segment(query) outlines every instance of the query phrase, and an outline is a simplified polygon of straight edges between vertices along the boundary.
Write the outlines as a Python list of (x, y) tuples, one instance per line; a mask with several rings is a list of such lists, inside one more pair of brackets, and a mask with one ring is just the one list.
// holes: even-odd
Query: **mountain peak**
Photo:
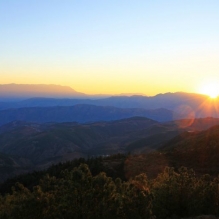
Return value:
[(7, 98), (22, 98), (41, 97), (82, 97), (87, 96), (84, 94), (76, 91), (70, 87), (68, 86), (64, 86), (52, 84), (15, 84), (11, 83), (13, 84), (1, 84), (0, 87), (0, 97)]

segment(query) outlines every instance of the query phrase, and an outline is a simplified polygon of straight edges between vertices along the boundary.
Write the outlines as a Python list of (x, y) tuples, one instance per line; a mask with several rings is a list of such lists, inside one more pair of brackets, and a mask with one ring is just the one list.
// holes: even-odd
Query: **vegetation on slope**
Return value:
[(209, 214), (219, 216), (219, 190), (218, 192), (219, 177), (211, 178), (209, 174), (197, 177), (193, 170), (189, 170), (183, 167), (176, 171), (172, 168), (168, 167), (154, 179), (150, 179), (143, 173), (127, 181), (123, 181), (119, 178), (112, 178), (103, 172), (93, 175), (90, 170), (88, 164), (82, 164), (72, 169), (62, 169), (57, 176), (47, 173), (42, 175), (37, 184), (30, 189), (19, 183), (15, 183), (11, 193), (5, 194), (0, 196), (0, 218), (5, 219), (46, 218), (107, 218), (131, 218), (150, 218), (155, 216), (157, 218), (185, 217)]

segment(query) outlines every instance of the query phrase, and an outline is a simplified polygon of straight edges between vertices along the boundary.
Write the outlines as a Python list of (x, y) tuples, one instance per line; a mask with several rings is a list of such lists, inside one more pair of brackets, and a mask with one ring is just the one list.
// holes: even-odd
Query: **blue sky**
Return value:
[(0, 0), (0, 65), (1, 83), (38, 83), (67, 85), (79, 91), (87, 93), (143, 93), (147, 95), (152, 95), (158, 93), (181, 91), (196, 92), (202, 84), (208, 83), (219, 80), (219, 30), (218, 26), (219, 18), (219, 1), (190, 0), (164, 1), (159, 0), (143, 1), (106, 1), (34, 0)]

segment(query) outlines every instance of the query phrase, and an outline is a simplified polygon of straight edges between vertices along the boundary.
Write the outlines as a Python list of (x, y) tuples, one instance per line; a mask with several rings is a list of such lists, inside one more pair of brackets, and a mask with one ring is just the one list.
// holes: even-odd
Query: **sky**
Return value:
[(0, 0), (0, 84), (16, 83), (21, 84), (55, 84), (69, 86), (77, 91), (89, 94), (105, 94), (140, 93), (151, 96), (160, 93), (183, 91), (188, 92), (201, 92), (202, 87), (214, 82), (219, 84), (219, 0), (213, 0), (120, 0), (14, 0)]

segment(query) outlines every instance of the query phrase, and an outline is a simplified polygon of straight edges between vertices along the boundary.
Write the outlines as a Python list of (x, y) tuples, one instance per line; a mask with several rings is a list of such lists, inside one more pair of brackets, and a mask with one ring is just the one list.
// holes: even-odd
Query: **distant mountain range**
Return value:
[[(19, 93), (13, 92), (9, 90), (7, 91), (0, 91), (0, 109), (14, 108), (29, 107), (35, 107), (58, 106), (70, 106), (78, 104), (89, 104), (103, 106), (112, 106), (122, 108), (140, 108), (151, 109), (164, 108), (168, 109), (173, 110), (182, 105), (187, 105), (193, 109), (199, 109), (204, 105), (208, 104), (213, 104), (211, 98), (210, 100), (208, 96), (200, 94), (196, 94), (180, 92), (172, 93), (159, 94), (155, 96), (143, 96), (139, 95), (129, 96), (113, 96), (105, 98), (103, 97), (94, 99), (94, 96), (88, 96), (75, 92), (74, 93), (72, 89), (72, 96), (68, 96), (68, 99), (66, 96), (62, 96), (63, 92), (54, 98), (49, 98), (49, 97), (54, 97), (56, 93), (50, 94), (42, 92), (34, 93), (33, 91), (26, 89), (25, 93), (22, 100), (16, 99), (14, 95), (20, 95)], [(14, 101), (6, 101), (8, 96), (14, 97)], [(213, 103), (217, 105), (219, 102), (218, 98)], [(4, 85), (0, 85), (0, 88)], [(31, 86), (27, 88), (31, 89)]]
[(176, 120), (184, 118), (191, 118), (189, 119), (211, 117), (219, 118), (219, 99), (213, 100), (204, 95), (184, 93), (167, 93), (165, 94), (160, 94), (153, 97), (139, 96), (133, 96), (129, 97), (121, 96), (115, 96), (107, 98), (95, 99), (88, 99), (82, 98), (74, 99), (40, 98), (34, 98), (13, 102), (0, 102), (0, 125), (15, 120), (22, 120), (36, 122), (70, 122), (74, 121), (79, 122), (91, 122), (103, 120), (107, 121), (112, 120), (127, 118), (134, 116), (142, 116), (159, 121), (165, 121)]
[[(181, 127), (189, 126), (193, 123), (195, 118), (203, 118), (210, 117), (219, 118), (219, 99), (211, 99), (205, 95), (179, 92), (175, 93), (170, 93), (160, 94), (150, 97), (137, 95), (131, 96), (115, 96), (104, 98), (94, 99), (81, 93), (75, 91), (69, 87), (54, 85), (24, 85), (11, 84), (7, 85), (0, 85), (0, 99), (5, 100), (5, 101), (0, 102), (0, 125), (2, 125), (14, 121), (23, 121), (40, 123), (51, 122), (69, 122), (88, 123), (100, 121), (109, 121), (116, 120), (138, 116), (144, 117), (155, 120), (159, 122), (164, 122), (176, 120), (181, 122), (177, 125)], [(8, 97), (17, 99), (15, 101), (6, 101)], [(60, 98), (49, 98), (49, 96), (55, 96)], [(40, 97), (33, 97), (35, 96), (42, 96)], [(25, 98), (22, 100), (18, 98)]]
[(54, 97), (58, 98), (69, 97), (83, 97), (87, 96), (83, 93), (81, 93), (76, 91), (70, 87), (66, 86), (57, 85), (31, 84), (1, 84), (0, 87), (0, 99), (5, 100), (21, 99), (25, 99), (35, 97)]
[(163, 109), (156, 109), (152, 110), (132, 108), (119, 108), (108, 106), (98, 106), (92, 105), (80, 104), (73, 106), (66, 106), (44, 107), (33, 107), (12, 109), (2, 110), (0, 112), (0, 125), (2, 125), (14, 121), (26, 121), (39, 123), (54, 122), (73, 122), (84, 123), (100, 121), (109, 121), (121, 119), (128, 118), (135, 116), (140, 116), (149, 118), (160, 122), (169, 121), (173, 119), (173, 113), (171, 110)]
[(4, 85), (0, 85), (0, 109), (14, 108), (31, 107), (63, 106), (70, 106), (78, 104), (89, 104), (103, 106), (112, 106), (122, 108), (141, 108), (150, 109), (165, 108), (170, 110), (174, 110), (182, 105), (186, 105), (190, 107), (194, 110), (199, 110), (201, 114), (203, 109), (210, 105), (214, 108), (218, 109), (219, 99), (212, 100), (208, 96), (200, 94), (188, 93), (181, 92), (160, 94), (153, 96), (147, 96), (137, 95), (127, 96), (125, 95), (106, 97), (100, 95), (98, 96), (90, 96), (83, 93), (78, 92), (69, 87), (65, 86), (55, 85), (29, 85), (25, 84), (21, 85), (17, 84), (8, 84)]

